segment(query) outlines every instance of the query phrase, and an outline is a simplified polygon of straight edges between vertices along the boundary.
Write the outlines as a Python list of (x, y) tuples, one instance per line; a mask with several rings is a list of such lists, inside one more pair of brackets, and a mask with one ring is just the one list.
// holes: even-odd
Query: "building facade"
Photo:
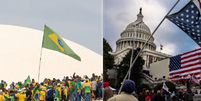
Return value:
[[(140, 12), (137, 16), (137, 20), (128, 24), (128, 25), (124, 31), (120, 34), (121, 38), (116, 41), (116, 51), (109, 54), (113, 55), (115, 60), (114, 59), (116, 65), (120, 64), (120, 63), (125, 56), (132, 48), (134, 45), (134, 49), (137, 49), (138, 47), (142, 49), (143, 46), (148, 38), (151, 36), (151, 32), (149, 28), (143, 21), (143, 16), (140, 8)], [(145, 70), (149, 69), (151, 63), (155, 62), (155, 61), (171, 57), (171, 55), (170, 55), (156, 51), (156, 47), (157, 48), (154, 42), (154, 37), (152, 36), (140, 55), (145, 60), (145, 64), (143, 65), (143, 69)], [(134, 44), (133, 42), (134, 40)]]

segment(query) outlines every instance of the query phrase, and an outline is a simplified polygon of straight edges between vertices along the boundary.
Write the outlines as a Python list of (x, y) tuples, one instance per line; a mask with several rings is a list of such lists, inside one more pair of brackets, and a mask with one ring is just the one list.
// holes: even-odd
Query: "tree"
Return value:
[(102, 81), (107, 82), (105, 81), (109, 82), (108, 81), (107, 69), (109, 69), (113, 68), (114, 62), (114, 57), (107, 52), (112, 52), (113, 51), (108, 42), (107, 42), (105, 38), (103, 38), (103, 76), (104, 80)]
[[(119, 68), (117, 72), (118, 72), (118, 76), (117, 74), (118, 80), (118, 84), (122, 84), (121, 83), (123, 80), (128, 71), (128, 70), (130, 67), (130, 59), (132, 51), (131, 49), (127, 54), (126, 56), (125, 54), (125, 56), (121, 62), (119, 66)], [(140, 62), (139, 73), (137, 82), (134, 82), (138, 85), (140, 85), (140, 81), (139, 83), (141, 76), (142, 78), (141, 74), (142, 76), (142, 68), (144, 64), (144, 61), (139, 55), (138, 59), (140, 57), (141, 58)], [(135, 51), (133, 55), (133, 60), (134, 60), (137, 54)], [(137, 62), (136, 60), (135, 65)], [(120, 88), (120, 85), (119, 86)]]

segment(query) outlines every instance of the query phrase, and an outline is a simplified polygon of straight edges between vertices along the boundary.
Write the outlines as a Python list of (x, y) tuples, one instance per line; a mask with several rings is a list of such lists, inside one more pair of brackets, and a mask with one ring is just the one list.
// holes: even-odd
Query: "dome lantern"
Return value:
[(142, 12), (142, 8), (140, 8), (140, 11), (138, 15), (137, 16), (137, 21), (142, 21), (143, 17)]

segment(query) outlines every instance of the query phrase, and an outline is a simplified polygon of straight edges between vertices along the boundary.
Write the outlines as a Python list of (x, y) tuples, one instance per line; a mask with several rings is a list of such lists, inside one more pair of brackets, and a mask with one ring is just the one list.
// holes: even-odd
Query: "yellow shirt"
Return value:
[(8, 94), (3, 94), (3, 96), (7, 96), (5, 97), (9, 98), (9, 94), (7, 93)]
[(68, 89), (64, 88), (64, 92), (63, 90), (65, 96), (67, 96), (67, 90)]
[(61, 87), (57, 87), (57, 88), (59, 92), (60, 97), (61, 95)]
[(47, 86), (48, 84), (49, 83), (44, 83), (44, 86)]
[(36, 82), (32, 83), (33, 86), (37, 85), (36, 84)]
[(45, 100), (45, 96), (46, 96), (44, 91), (40, 91), (40, 100)]
[(16, 93), (15, 96), (18, 97), (19, 97), (20, 93)]
[(83, 87), (85, 93), (90, 93), (91, 91), (90, 87), (91, 89), (91, 84), (89, 83), (85, 83), (84, 82)]
[(5, 82), (4, 85), (4, 89), (6, 89), (7, 84)]
[(1, 101), (5, 100), (3, 95), (0, 95), (0, 101)]
[(25, 101), (26, 96), (24, 94), (20, 94), (19, 96), (19, 100), (17, 101)]
[(70, 82), (71, 82), (69, 79), (68, 83), (70, 86)]

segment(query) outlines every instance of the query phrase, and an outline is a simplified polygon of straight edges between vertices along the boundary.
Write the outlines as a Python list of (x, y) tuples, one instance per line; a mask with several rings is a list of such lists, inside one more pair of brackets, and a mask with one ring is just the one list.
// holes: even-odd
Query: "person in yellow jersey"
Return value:
[(5, 88), (4, 93), (3, 95), (5, 99), (5, 96), (8, 100), (9, 97), (8, 90), (7, 91)]
[(26, 92), (22, 91), (21, 91), (19, 95), (19, 100), (17, 101), (25, 101), (26, 97), (24, 94)]
[(40, 101), (46, 101), (46, 91), (45, 93), (46, 89), (44, 87), (40, 92)]
[(34, 88), (36, 85), (36, 83), (34, 79), (33, 78), (31, 83)]
[(18, 101), (19, 99), (20, 92), (19, 91), (15, 91), (15, 96), (17, 100)]
[(44, 86), (47, 86), (48, 84), (47, 78), (45, 78), (44, 81)]
[[(93, 94), (93, 91), (91, 87), (91, 85), (87, 79), (83, 85), (83, 90), (82, 88), (83, 92), (82, 91), (83, 95), (84, 93), (85, 101), (91, 101), (91, 90)], [(88, 98), (90, 99), (87, 99)]]
[(62, 84), (58, 83), (56, 89), (58, 89), (59, 97), (60, 99), (61, 97), (61, 86), (60, 85)]
[[(47, 90), (46, 87), (46, 85), (45, 87), (43, 83), (40, 83), (40, 88), (43, 89)], [(45, 92), (46, 92), (46, 91), (45, 90)]]
[(3, 85), (4, 89), (6, 89), (7, 85), (7, 83), (5, 81)]
[(5, 98), (4, 98), (2, 90), (0, 90), (0, 101), (5, 101)]

